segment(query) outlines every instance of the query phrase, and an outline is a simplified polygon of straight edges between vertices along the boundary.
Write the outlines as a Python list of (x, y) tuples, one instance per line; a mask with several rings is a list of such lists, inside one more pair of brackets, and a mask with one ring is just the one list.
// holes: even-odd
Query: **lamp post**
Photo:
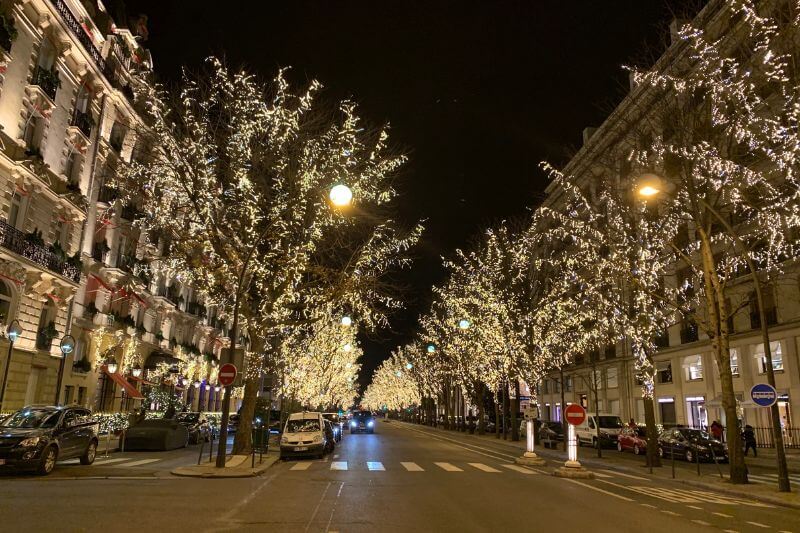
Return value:
[(114, 356), (112, 355), (105, 362), (107, 370), (109, 374), (114, 374), (117, 372), (118, 368), (118, 364)]
[(7, 382), (8, 374), (14, 342), (18, 339), (22, 332), (22, 329), (18, 321), (15, 318), (9, 325), (7, 329), (7, 336), (9, 340), (9, 348), (7, 354), (6, 364), (5, 364), (2, 388), (0, 388), (0, 411), (2, 411), (4, 398)]
[(55, 406), (59, 405), (60, 400), (64, 369), (67, 356), (73, 352), (75, 347), (75, 338), (68, 334), (61, 338), (59, 347), (62, 355), (60, 360), (55, 395)]
[[(771, 353), (769, 332), (764, 305), (763, 291), (757, 268), (749, 253), (749, 249), (728, 221), (717, 210), (701, 197), (697, 196), (695, 200), (710, 212), (713, 217), (718, 221), (740, 249), (742, 256), (745, 260), (750, 274), (756, 296), (764, 354), (766, 365), (767, 381), (774, 389), (776, 385)], [(776, 402), (770, 409), (773, 442), (775, 443), (778, 474), (778, 484), (780, 492), (791, 492), (780, 419), (780, 413)], [(648, 174), (636, 192), (646, 200), (661, 194), (669, 195), (660, 177)]]

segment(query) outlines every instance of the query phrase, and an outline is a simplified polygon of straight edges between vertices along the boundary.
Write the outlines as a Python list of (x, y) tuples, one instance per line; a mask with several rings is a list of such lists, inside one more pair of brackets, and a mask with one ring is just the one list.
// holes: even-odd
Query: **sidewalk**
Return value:
[(217, 468), (213, 462), (205, 462), (199, 465), (194, 465), (176, 468), (170, 472), (174, 475), (184, 477), (215, 478), (235, 478), (254, 477), (260, 475), (275, 463), (280, 458), (278, 453), (273, 452), (263, 455), (263, 462), (259, 462), (259, 455), (257, 454), (255, 458), (255, 467), (252, 467), (252, 456), (248, 455), (235, 455), (227, 457), (225, 468)]
[[(603, 450), (603, 458), (597, 458), (594, 448), (580, 447), (578, 453), (578, 458), (582, 465), (588, 469), (611, 469), (637, 476), (650, 475), (660, 480), (678, 482), (692, 487), (720, 492), (728, 495), (796, 509), (800, 509), (800, 487), (793, 483), (791, 493), (778, 493), (776, 484), (751, 483), (746, 485), (731, 485), (727, 478), (728, 464), (720, 464), (723, 479), (715, 468), (713, 473), (705, 472), (698, 476), (685, 468), (676, 468), (676, 478), (672, 478), (671, 461), (662, 460), (663, 467), (654, 468), (651, 475), (642, 458), (641, 462), (636, 462), (626, 457), (622, 457), (614, 450)], [(524, 438), (517, 442), (499, 439), (493, 434), (484, 436), (393, 420), (392, 423), (400, 423), (415, 428), (462, 440), (466, 443), (494, 445), (522, 454), (525, 450)], [(538, 445), (535, 452), (541, 457), (557, 463), (566, 462), (566, 452), (547, 449)], [(775, 459), (773, 449), (769, 457), (763, 457), (761, 448), (758, 459), (747, 458), (747, 465), (757, 466), (756, 461), (763, 462), (766, 467), (773, 467)], [(789, 465), (792, 472), (800, 472), (800, 455), (793, 453)]]

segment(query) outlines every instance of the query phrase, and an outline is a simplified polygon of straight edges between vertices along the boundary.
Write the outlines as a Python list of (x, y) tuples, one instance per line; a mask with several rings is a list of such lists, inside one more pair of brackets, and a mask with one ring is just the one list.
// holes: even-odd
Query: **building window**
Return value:
[(671, 362), (660, 362), (656, 364), (657, 371), (656, 378), (657, 383), (664, 384), (669, 384), (673, 382)]
[(641, 422), (645, 420), (645, 415), (644, 400), (641, 398), (636, 398), (636, 420)]
[(0, 323), (9, 324), (12, 312), (13, 296), (11, 288), (5, 281), (0, 280)]
[(703, 380), (703, 370), (702, 355), (694, 355), (684, 358), (683, 365), (686, 371), (686, 380), (688, 381)]
[(548, 394), (549, 390), (548, 384), (549, 380), (546, 379), (542, 382), (541, 387), (541, 392), (544, 394)]
[(707, 426), (707, 415), (705, 407), (705, 399), (702, 395), (695, 397), (687, 397), (686, 400), (688, 425), (693, 428), (700, 429), (705, 429)]
[(65, 389), (64, 396), (64, 405), (68, 405), (72, 404), (74, 392), (75, 387), (72, 385), (68, 385), (63, 389)]
[(658, 400), (661, 423), (664, 427), (672, 427), (676, 425), (676, 414), (674, 398), (669, 397), (667, 398), (659, 398)]
[(620, 413), (620, 400), (609, 400), (608, 402), (609, 408), (609, 412), (612, 414), (619, 415)]
[(737, 348), (730, 348), (730, 364), (731, 372), (733, 376), (739, 376), (739, 357)]
[(573, 385), (573, 377), (571, 376), (566, 376), (565, 379), (565, 391), (567, 392), (572, 391)]
[[(780, 341), (770, 342), (770, 347), (773, 371), (780, 372), (784, 370), (781, 345)], [(758, 359), (759, 365), (759, 371), (761, 374), (765, 374), (767, 370), (766, 358), (764, 352), (764, 347), (762, 343), (754, 347), (754, 357)]]
[(78, 395), (76, 403), (85, 407), (86, 403), (87, 387), (82, 386), (78, 388)]
[(606, 380), (607, 388), (611, 389), (618, 387), (618, 369), (613, 367), (606, 370)]
[[(763, 291), (764, 309), (767, 325), (774, 325), (778, 323), (777, 316), (777, 312), (771, 287), (765, 286)], [(761, 323), (756, 293), (752, 292), (749, 299), (751, 326), (752, 329), (758, 329), (761, 327)]]
[(36, 348), (42, 350), (50, 350), (52, 346), (52, 342), (56, 335), (53, 334), (55, 329), (54, 319), (55, 317), (55, 309), (49, 301), (48, 303), (44, 304), (41, 311), (37, 332)]

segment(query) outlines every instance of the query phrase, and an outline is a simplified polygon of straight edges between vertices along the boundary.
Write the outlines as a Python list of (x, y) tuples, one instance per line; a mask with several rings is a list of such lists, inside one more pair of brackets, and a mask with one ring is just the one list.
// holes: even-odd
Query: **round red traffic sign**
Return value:
[(586, 418), (586, 411), (581, 405), (577, 404), (569, 404), (564, 411), (567, 422), (572, 425), (579, 425), (583, 423)]
[(220, 367), (218, 375), (218, 380), (220, 384), (224, 386), (228, 386), (232, 385), (235, 379), (237, 374), (237, 370), (236, 366), (230, 363), (226, 363)]

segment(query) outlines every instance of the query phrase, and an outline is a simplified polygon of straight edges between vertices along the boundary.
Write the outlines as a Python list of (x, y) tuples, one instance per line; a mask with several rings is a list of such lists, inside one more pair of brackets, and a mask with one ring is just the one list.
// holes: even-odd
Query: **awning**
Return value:
[(166, 363), (170, 365), (178, 364), (180, 360), (169, 354), (164, 352), (158, 352), (158, 351), (150, 354), (145, 363), (144, 369), (149, 370), (156, 370), (159, 363)]
[(126, 378), (118, 373), (113, 373), (108, 372), (107, 368), (103, 367), (104, 372), (118, 385), (122, 388), (126, 396), (135, 400), (143, 400), (144, 396), (131, 384), (127, 380)]
[(148, 381), (140, 377), (132, 376), (128, 379), (130, 379), (134, 381), (140, 382), (145, 385), (149, 385), (151, 386), (156, 385), (156, 383)]

